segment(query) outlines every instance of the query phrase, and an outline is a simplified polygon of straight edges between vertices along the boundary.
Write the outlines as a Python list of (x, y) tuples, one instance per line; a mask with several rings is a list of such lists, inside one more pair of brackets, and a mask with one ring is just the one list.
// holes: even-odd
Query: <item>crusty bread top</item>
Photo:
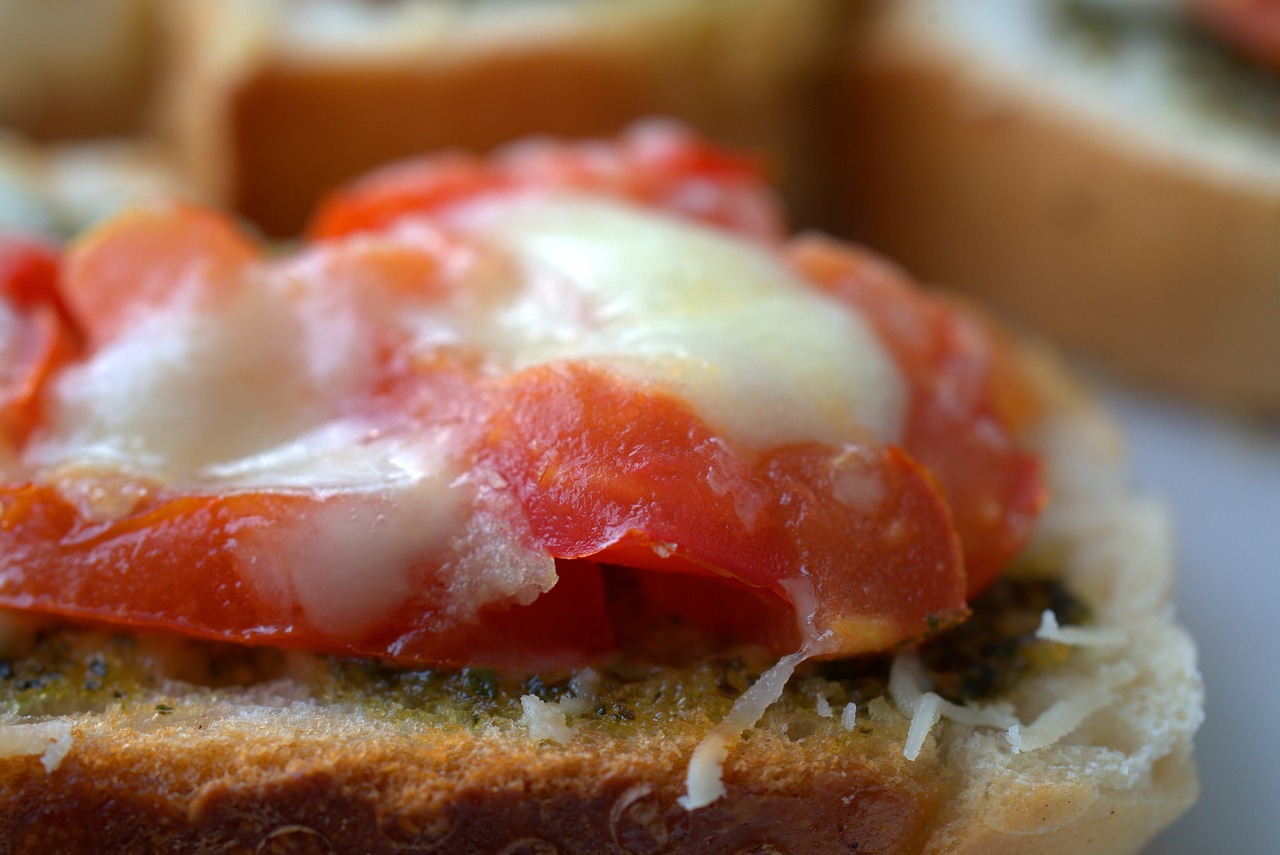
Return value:
[(162, 145), (141, 141), (105, 141), (40, 147), (16, 135), (0, 131), (0, 229), (39, 234), (56, 240), (77, 234), (131, 203), (149, 198), (191, 195)]
[[(41, 682), (22, 658), (6, 660), (0, 677), (13, 705), (27, 679), (52, 716), (12, 716), (0, 731), (0, 831), (14, 851), (203, 851), (692, 852), (1003, 852), (1133, 852), (1190, 803), (1196, 788), (1190, 741), (1201, 717), (1202, 693), (1191, 641), (1170, 619), (1170, 538), (1163, 510), (1128, 491), (1114, 431), (1061, 384), (1059, 405), (1043, 433), (1055, 498), (1020, 573), (1053, 569), (1091, 606), (1098, 631), (1123, 634), (1124, 644), (1060, 648), (1000, 699), (1033, 736), (1042, 716), (1083, 720), (1047, 747), (1016, 753), (1005, 728), (944, 718), (930, 730), (914, 760), (904, 756), (914, 718), (908, 691), (816, 672), (793, 682), (785, 696), (729, 754), (725, 767), (726, 796), (692, 813), (677, 805), (693, 748), (763, 664), (750, 650), (709, 656), (688, 666), (633, 674), (609, 695), (593, 687), (591, 674), (495, 693), (494, 675), (396, 671), (271, 652), (218, 654), (215, 649), (72, 633), (63, 652), (81, 668)], [(122, 697), (80, 689), (119, 668), (134, 681)], [(1055, 387), (1058, 376), (1034, 358), (1027, 366)], [(17, 632), (8, 651), (19, 655), (31, 636)], [(374, 690), (381, 679), (399, 687), (386, 699)]]
[(236, 208), (272, 233), (295, 234), (321, 192), (387, 161), (439, 149), (485, 150), (531, 133), (578, 137), (611, 134), (639, 119), (660, 114), (684, 120), (721, 143), (749, 147), (770, 157), (795, 203), (811, 214), (823, 203), (821, 181), (813, 172), (817, 145), (812, 93), (835, 45), (840, 3), (824, 0), (567, 0), (553, 3), (473, 2), (375, 4), (343, 2), (197, 0), (168, 7), (168, 62), (158, 110), (193, 182), (205, 198)]
[(685, 42), (712, 37), (707, 47), (726, 51), (723, 60), (742, 66), (741, 72), (770, 81), (777, 70), (769, 64), (792, 61), (790, 45), (776, 43), (777, 53), (749, 62), (732, 47), (735, 40), (751, 43), (772, 33), (779, 38), (809, 40), (809, 31), (824, 19), (830, 0), (784, 3), (774, 0), (560, 0), (550, 5), (502, 0), (432, 3), (372, 3), (348, 0), (252, 0), (217, 0), (205, 21), (210, 30), (202, 34), (212, 42), (225, 41), (218, 56), (227, 70), (265, 60), (265, 53), (283, 61), (338, 66), (409, 64), (418, 67), (444, 67), (472, 61), (488, 53), (523, 49), (532, 44), (582, 44), (601, 49), (643, 50), (646, 44), (672, 38)]
[(91, 4), (64, 0), (0, 0), (0, 122), (42, 139), (95, 136), (136, 132), (143, 122), (154, 64), (154, 6), (158, 0), (95, 0)]
[(986, 86), (1012, 90), (1070, 112), (1077, 121), (1091, 124), (1093, 132), (1111, 136), (1116, 144), (1139, 147), (1143, 156), (1173, 160), (1204, 177), (1255, 188), (1261, 182), (1274, 190), (1280, 187), (1280, 136), (1276, 134), (1275, 115), (1280, 106), (1280, 80), (1247, 66), (1196, 28), (1180, 0), (1120, 2), (1113, 0), (974, 0), (961, 4), (935, 0), (885, 4), (875, 41), (860, 46), (888, 54), (905, 51), (949, 54), (957, 65), (986, 77)]
[[(838, 90), (835, 178), (844, 209), (843, 227), (927, 280), (970, 291), (1072, 347), (1134, 378), (1249, 412), (1280, 413), (1280, 376), (1271, 368), (1280, 357), (1280, 257), (1274, 235), (1280, 212), (1280, 137), (1265, 117), (1280, 105), (1280, 80), (1258, 78), (1167, 13), (1139, 6), (1106, 13), (1100, 0), (981, 0), (961, 4), (906, 0), (885, 5), (849, 43)], [(1103, 20), (1101, 35), (1065, 17), (1074, 8)]]

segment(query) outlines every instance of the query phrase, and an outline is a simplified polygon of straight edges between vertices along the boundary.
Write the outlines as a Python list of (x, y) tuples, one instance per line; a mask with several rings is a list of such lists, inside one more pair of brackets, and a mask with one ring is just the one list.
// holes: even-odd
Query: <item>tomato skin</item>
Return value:
[(1257, 63), (1280, 73), (1280, 3), (1275, 0), (1190, 0), (1190, 7), (1201, 23), (1224, 41)]
[(173, 496), (139, 490), (139, 506), (116, 517), (97, 520), (49, 486), (25, 484), (0, 489), (0, 600), (7, 606), (60, 617), (184, 634), (193, 637), (261, 644), (348, 656), (374, 656), (407, 664), (429, 663), (462, 665), (508, 661), (533, 665), (543, 661), (579, 661), (608, 650), (612, 642), (598, 569), (589, 564), (564, 565), (561, 584), (529, 606), (491, 605), (488, 619), (458, 623), (441, 604), (430, 600), (430, 586), (373, 630), (352, 636), (338, 635), (312, 623), (298, 601), (262, 575), (258, 565), (280, 547), (281, 533), (334, 499), (312, 495), (263, 492)]
[(527, 370), (511, 380), (512, 392), (490, 435), (496, 467), (515, 486), (535, 535), (558, 558), (583, 558), (657, 572), (726, 577), (791, 605), (760, 617), (778, 622), (759, 630), (762, 637), (780, 639), (797, 629), (796, 610), (812, 609), (808, 634), (818, 650), (831, 655), (852, 655), (895, 647), (966, 615), (964, 566), (948, 507), (934, 479), (900, 449), (832, 448), (815, 444), (781, 448), (754, 459), (718, 439), (683, 402), (663, 393), (636, 388), (596, 369), (571, 365)]
[[(272, 298), (326, 318), (320, 338), (343, 361), (345, 342), (358, 341), (370, 367), (331, 401), (333, 413), (396, 435), (449, 434), (447, 467), (494, 476), (521, 548), (555, 560), (561, 581), (527, 606), (500, 598), (475, 611), (451, 600), (439, 555), (413, 554), (413, 590), (369, 624), (338, 632), (286, 593), (306, 562), (291, 563), (287, 585), (253, 568), (290, 560), (289, 545), (308, 535), (302, 520), (360, 498), (360, 490), (233, 488), (157, 483), (133, 484), (132, 503), (97, 510), (76, 499), (87, 485), (62, 471), (0, 487), (0, 604), (75, 619), (414, 664), (507, 664), (586, 660), (642, 633), (635, 620), (675, 616), (730, 642), (757, 641), (782, 654), (805, 644), (817, 655), (840, 656), (893, 649), (965, 617), (965, 598), (988, 584), (1025, 541), (1043, 498), (1036, 461), (1017, 447), (1020, 427), (1034, 410), (1002, 367), (1011, 357), (969, 314), (908, 289), (901, 275), (862, 254), (818, 240), (782, 244), (772, 203), (749, 165), (684, 137), (640, 134), (618, 147), (523, 148), (491, 164), (460, 158), (399, 166), (337, 193), (316, 219), (312, 243), (292, 260), (269, 260), (225, 218), (189, 206), (143, 209), (102, 227), (71, 248), (60, 279), (46, 271), (20, 287), (64, 333), (74, 325), (90, 358), (140, 329), (139, 318), (172, 300), (214, 311), (248, 289), (290, 283)], [(780, 252), (806, 280), (859, 310), (906, 374), (910, 401), (903, 435), (885, 445), (800, 443), (777, 448), (745, 448), (714, 432), (685, 401), (599, 367), (568, 361), (509, 371), (444, 335), (428, 348), (402, 320), (455, 300), (479, 306), (513, 282), (511, 268), (476, 274), (477, 248), (432, 217), (484, 194), (554, 192), (560, 189), (600, 193), (722, 226)], [(16, 448), (39, 418), (37, 393), (62, 361), (37, 348), (18, 373), (23, 391), (0, 404), (24, 415), (7, 439)]]
[(139, 312), (184, 295), (184, 291), (199, 290), (190, 297), (207, 300), (209, 285), (236, 279), (246, 265), (260, 257), (260, 252), (235, 226), (229, 218), (194, 205), (175, 202), (131, 209), (94, 229), (74, 243), (66, 256), (61, 288), (70, 311), (91, 346), (100, 346), (128, 330)]
[(1028, 540), (1046, 499), (1037, 456), (1021, 449), (1017, 429), (1035, 418), (1035, 407), (1024, 381), (1007, 373), (1018, 360), (1009, 348), (979, 317), (934, 295), (925, 295), (895, 268), (864, 252), (819, 237), (794, 242), (789, 251), (793, 264), (813, 282), (856, 307), (886, 343), (907, 377), (911, 395), (902, 447), (938, 478), (950, 503), (964, 551), (970, 598), (987, 587)]
[(457, 153), (398, 162), (336, 191), (322, 201), (306, 232), (312, 240), (330, 240), (361, 232), (385, 230), (403, 219), (434, 216), (453, 205), (491, 194), (546, 190), (574, 190), (609, 195), (668, 211), (769, 242), (780, 241), (784, 231), (778, 203), (761, 182), (761, 170), (753, 159), (720, 150), (686, 133), (657, 125), (635, 128), (615, 145), (523, 143), (488, 159)]
[(0, 449), (19, 446), (41, 417), (40, 395), (46, 381), (58, 366), (70, 360), (77, 350), (76, 337), (70, 324), (68, 311), (57, 288), (59, 266), (58, 257), (52, 249), (36, 241), (9, 236), (0, 236), (0, 311), (11, 313), (16, 326), (8, 341), (0, 342)]

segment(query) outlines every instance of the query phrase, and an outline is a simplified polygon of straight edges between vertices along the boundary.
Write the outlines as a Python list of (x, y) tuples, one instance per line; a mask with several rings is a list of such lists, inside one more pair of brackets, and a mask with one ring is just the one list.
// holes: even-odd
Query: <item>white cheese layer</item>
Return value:
[(669, 391), (689, 402), (709, 425), (734, 441), (759, 449), (805, 441), (838, 443), (867, 437), (883, 443), (899, 437), (905, 404), (904, 386), (896, 367), (861, 317), (803, 282), (768, 250), (720, 231), (615, 202), (583, 197), (543, 195), (472, 206), (460, 217), (463, 224), (511, 255), (529, 283), (482, 328), (471, 332), (514, 368), (566, 360), (587, 360)]
[(90, 360), (67, 369), (56, 382), (53, 412), (54, 430), (31, 450), (31, 460), (45, 465), (69, 460), (96, 461), (183, 483), (199, 479), (207, 467), (253, 454), (290, 439), (324, 420), (327, 404), (313, 386), (324, 378), (311, 378), (302, 327), (290, 306), (268, 290), (242, 286), (234, 298), (212, 306), (197, 301), (175, 300), (174, 304), (142, 315), (128, 333), (100, 348)]
[[(196, 264), (176, 282), (170, 299), (137, 315), (131, 327), (56, 378), (49, 403), (50, 421), (27, 446), (22, 463), (33, 477), (53, 483), (88, 516), (109, 519), (130, 511), (130, 499), (112, 493), (113, 485), (153, 485), (188, 493), (267, 492), (310, 495), (318, 505), (233, 545), (261, 598), (300, 610), (315, 627), (341, 636), (364, 633), (415, 595), (429, 572), (447, 613), (462, 620), (487, 603), (504, 600), (528, 603), (555, 583), (554, 562), (532, 539), (499, 473), (470, 472), (467, 424), (423, 425), (368, 403), (390, 359), (430, 366), (434, 354), (460, 354), (486, 374), (502, 376), (537, 365), (583, 361), (681, 397), (730, 445), (763, 450), (794, 442), (892, 441), (900, 431), (904, 405), (903, 381), (867, 325), (854, 313), (805, 284), (766, 249), (713, 229), (618, 202), (562, 195), (494, 200), (468, 205), (455, 222), (480, 263), (447, 272), (425, 263), (423, 288), (402, 282), (403, 265), (379, 285), (379, 265), (350, 264), (353, 259), (430, 253), (442, 234), (420, 224), (305, 251), (296, 259), (251, 265), (234, 281), (203, 281), (213, 274)], [(395, 355), (378, 350), (391, 341)]]
[[(1193, 36), (1198, 26), (1188, 19), (1187, 0), (965, 0), (927, 0), (898, 4), (908, 26), (961, 57), (961, 62), (1038, 104), (1071, 111), (1070, 120), (1112, 144), (1141, 147), (1135, 156), (1154, 161), (1168, 157), (1181, 161), (1197, 175), (1207, 167), (1226, 180), (1254, 185), (1280, 183), (1280, 152), (1274, 118), (1280, 106), (1280, 89), (1271, 78), (1222, 59), (1222, 52), (1206, 47), (1208, 36)], [(985, 106), (974, 97), (974, 109)]]
[[(17, 339), (21, 328), (19, 318), (6, 300), (0, 299), (0, 369), (17, 360)], [(4, 372), (0, 370), (0, 379), (4, 379)]]

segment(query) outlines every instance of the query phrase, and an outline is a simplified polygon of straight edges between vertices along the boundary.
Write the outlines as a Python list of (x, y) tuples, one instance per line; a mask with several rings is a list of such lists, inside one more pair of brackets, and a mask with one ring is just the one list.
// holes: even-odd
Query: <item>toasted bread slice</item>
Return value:
[[(1201, 718), (1202, 692), (1192, 643), (1171, 618), (1171, 537), (1164, 510), (1127, 489), (1114, 431), (1037, 355), (1026, 364), (1056, 401), (1039, 433), (1055, 498), (1012, 578), (1055, 580), (1088, 607), (1088, 627), (1026, 631), (1027, 614), (1035, 625), (1040, 605), (996, 609), (989, 621), (1020, 663), (989, 697), (960, 707), (939, 700), (930, 687), (960, 703), (970, 694), (932, 655), (961, 643), (944, 635), (931, 650), (887, 660), (811, 664), (728, 756), (722, 771), (727, 794), (692, 812), (679, 805), (694, 750), (767, 663), (752, 649), (696, 652), (664, 632), (652, 646), (596, 671), (540, 675), (396, 670), (369, 663), (10, 623), (0, 677), (0, 827), (11, 851), (364, 852), (644, 853), (653, 852), (1135, 852), (1194, 799), (1197, 787), (1190, 742)], [(991, 644), (979, 643), (975, 674), (992, 672)]]
[(2, 0), (0, 8), (0, 122), (39, 139), (77, 138), (138, 132), (146, 120), (156, 58), (155, 25), (156, 0), (101, 0), (88, 4), (65, 0)]
[(1280, 102), (1280, 82), (1243, 65), (1193, 28), (1178, 4), (1167, 2), (1105, 3), (1100, 0), (980, 0), (964, 3), (913, 1), (879, 4), (848, 44), (837, 89), (839, 197), (845, 202), (844, 224), (851, 233), (895, 257), (923, 278), (973, 291), (1082, 351), (1145, 380), (1238, 408), (1280, 413), (1280, 325), (1280, 259), (1273, 236), (1280, 211), (1280, 141), (1271, 118)]
[(155, 142), (138, 139), (101, 140), (93, 142), (38, 145), (15, 134), (0, 132), (0, 229), (36, 234), (55, 239), (71, 237), (130, 204), (152, 198), (191, 195), (189, 188), (164, 147)]
[[(700, 752), (751, 689), (778, 681), (778, 667), (760, 647), (717, 647), (685, 626), (660, 626), (620, 656), (583, 672), (396, 669), (376, 662), (102, 631), (0, 614), (0, 839), (14, 851), (651, 852), (1133, 852), (1189, 804), (1197, 789), (1190, 742), (1201, 717), (1202, 695), (1193, 646), (1171, 615), (1171, 544), (1163, 510), (1128, 491), (1115, 433), (1048, 358), (1028, 346), (1009, 369), (1028, 380), (1025, 418), (1038, 418), (1034, 435), (1054, 498), (1033, 542), (967, 625), (901, 655), (805, 664), (720, 763)], [(689, 800), (697, 783), (723, 776), (724, 795)]]
[(569, 0), (552, 4), (502, 2), (415, 4), (402, 2), (179, 2), (170, 17), (170, 62), (162, 111), (198, 189), (208, 198), (232, 206), (277, 235), (295, 232), (322, 191), (388, 160), (442, 148), (486, 149), (529, 133), (574, 136), (611, 134), (640, 116), (663, 115), (682, 119), (721, 142), (766, 152), (799, 198), (813, 204), (818, 194), (805, 166), (813, 162), (813, 101), (838, 11), (829, 0), (725, 2), (721, 0)]

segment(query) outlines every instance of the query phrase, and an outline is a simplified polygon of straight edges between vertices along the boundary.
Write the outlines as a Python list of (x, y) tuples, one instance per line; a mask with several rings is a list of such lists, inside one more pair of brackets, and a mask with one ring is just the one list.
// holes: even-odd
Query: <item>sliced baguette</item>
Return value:
[(693, 751), (762, 666), (749, 651), (727, 651), (665, 670), (648, 669), (604, 687), (588, 671), (552, 690), (532, 680), (513, 690), (497, 688), (503, 675), (386, 671), (375, 666), (266, 652), (229, 655), (219, 648), (151, 639), (113, 639), (87, 631), (58, 632), (41, 642), (62, 664), (32, 663), (34, 637), (26, 626), (11, 625), (0, 682), (0, 852), (155, 851), (217, 852), (786, 853), (813, 852), (1133, 853), (1191, 803), (1197, 790), (1190, 740), (1201, 719), (1202, 691), (1192, 644), (1171, 616), (1171, 543), (1165, 512), (1127, 489), (1114, 431), (1037, 356), (1026, 364), (1058, 400), (1040, 433), (1055, 498), (1021, 567), (1049, 567), (1093, 610), (1095, 646), (1063, 646), (998, 701), (1022, 721), (1025, 745), (1047, 734), (1049, 745), (1015, 754), (1005, 722), (976, 725), (945, 717), (924, 735), (918, 685), (902, 657), (888, 688), (860, 697), (859, 682), (815, 672), (795, 680), (758, 726), (729, 753), (723, 772), (728, 794), (691, 813), (679, 805)]
[(130, 204), (152, 198), (194, 195), (164, 147), (156, 142), (139, 139), (98, 140), (93, 142), (38, 145), (17, 135), (0, 131), (0, 230), (37, 234), (52, 239), (63, 239), (79, 233)]
[(921, 277), (976, 292), (1074, 347), (1146, 380), (1239, 408), (1280, 413), (1280, 250), (1274, 236), (1280, 219), (1280, 138), (1271, 119), (1280, 103), (1280, 83), (1239, 67), (1193, 31), (1174, 3), (1088, 0), (976, 0), (964, 3), (911, 0), (874, 5), (867, 24), (849, 41), (838, 84), (838, 185), (846, 230), (900, 260)]
[(200, 193), (238, 209), (275, 234), (295, 233), (320, 193), (386, 160), (444, 148), (483, 150), (529, 133), (574, 136), (611, 134), (640, 116), (664, 115), (682, 119), (723, 143), (752, 147), (773, 159), (797, 198), (815, 204), (815, 180), (803, 171), (812, 161), (815, 84), (828, 54), (838, 10), (830, 0), (608, 0), (559, 0), (555, 3), (481, 2), (405, 3), (200, 0), (174, 3), (169, 22), (170, 55), (162, 112)]
[(0, 0), (0, 123), (40, 139), (77, 138), (139, 132), (146, 119), (155, 68), (155, 0), (95, 0), (89, 4), (73, 0)]

